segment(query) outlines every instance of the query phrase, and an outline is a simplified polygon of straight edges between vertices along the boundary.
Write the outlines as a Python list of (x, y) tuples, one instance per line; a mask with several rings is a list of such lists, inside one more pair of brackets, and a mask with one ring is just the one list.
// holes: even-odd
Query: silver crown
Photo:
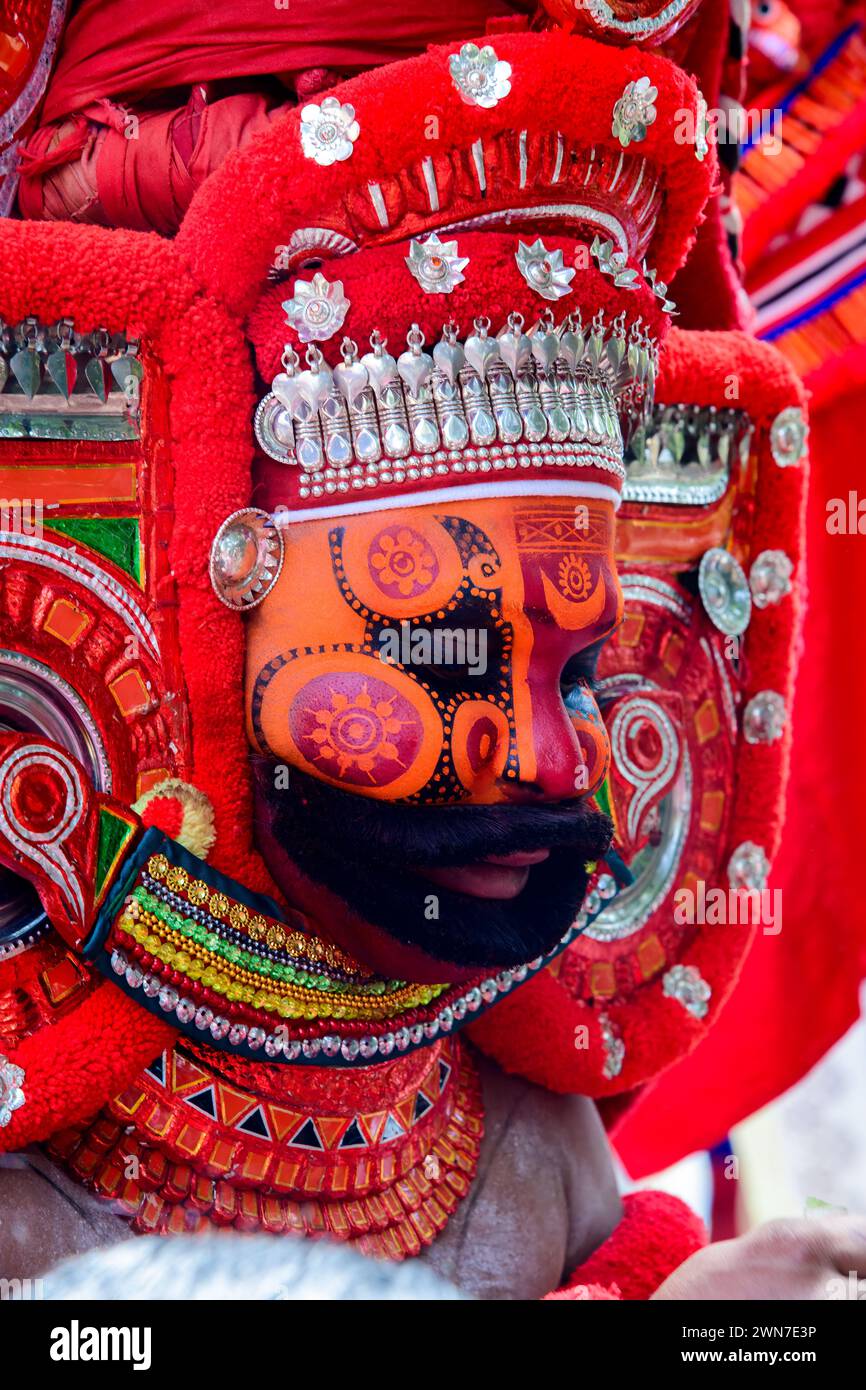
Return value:
[(407, 334), (405, 351), (395, 360), (379, 332), (370, 334), (370, 351), (359, 358), (356, 344), (346, 337), (341, 345), (342, 363), (331, 370), (316, 346), (307, 349), (305, 370), (292, 346), (285, 347), (282, 370), (256, 411), (255, 432), (263, 451), (278, 462), (301, 467), (300, 484), (314, 492), (333, 491), (455, 471), (517, 466), (511, 459), (601, 466), (623, 478), (623, 442), (646, 420), (651, 409), (658, 356), (656, 344), (637, 321), (627, 328), (624, 313), (608, 323), (601, 311), (586, 328), (579, 314), (569, 316), (557, 327), (550, 311), (527, 333), (522, 316), (513, 312), (498, 335), (491, 335), (489, 319), (475, 319), (472, 333), (461, 342), (455, 324), (447, 323), (431, 354), (424, 350), (425, 337), (416, 323)]
[(739, 409), (683, 404), (667, 404), (655, 407), (652, 416), (634, 434), (624, 456), (627, 478), (623, 492), (626, 501), (702, 506), (710, 505), (723, 496), (733, 475), (746, 466), (751, 450), (754, 427), (749, 414)]

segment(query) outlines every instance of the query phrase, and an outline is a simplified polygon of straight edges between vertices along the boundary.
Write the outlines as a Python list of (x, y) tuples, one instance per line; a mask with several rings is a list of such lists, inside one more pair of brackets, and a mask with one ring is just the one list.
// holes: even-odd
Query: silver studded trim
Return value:
[[(269, 514), (260, 509), (246, 508), (232, 514), (222, 523), (212, 544), (209, 562), (209, 575), (214, 592), (222, 604), (234, 611), (245, 612), (261, 604), (278, 580), (284, 561), (284, 542), (282, 533)], [(243, 572), (230, 573), (223, 565), (223, 558), (229, 556), (232, 542), (245, 544), (249, 550), (249, 562)]]
[(550, 467), (602, 469), (621, 481), (625, 476), (620, 454), (614, 446), (542, 442), (532, 445), (523, 443), (490, 447), (476, 446), (461, 453), (440, 451), (431, 456), (413, 454), (401, 460), (384, 460), (373, 466), (354, 465), (348, 470), (327, 469), (313, 474), (299, 473), (299, 495), (303, 498), (345, 493), (392, 484), (398, 486), (407, 481)]
[(292, 297), (282, 304), (288, 324), (296, 331), (301, 342), (325, 341), (331, 338), (342, 326), (351, 303), (344, 294), (342, 280), (329, 282), (321, 272), (316, 272), (310, 281), (296, 279)]
[(770, 440), (772, 456), (779, 467), (788, 467), (797, 465), (804, 457), (807, 449), (808, 429), (803, 411), (798, 407), (793, 406), (785, 409), (778, 414), (771, 427)]
[(590, 247), (591, 254), (597, 262), (601, 273), (612, 277), (615, 287), (634, 290), (639, 288), (637, 271), (628, 266), (628, 259), (625, 252), (615, 250), (612, 240), (603, 241), (596, 235)]
[(664, 975), (662, 983), (664, 996), (678, 1001), (686, 1011), (698, 1020), (704, 1019), (709, 1011), (709, 1003), (712, 996), (712, 989), (703, 979), (696, 967), (679, 964), (674, 966)]
[(698, 577), (699, 590), (704, 609), (713, 625), (722, 633), (729, 636), (741, 636), (747, 629), (751, 619), (751, 592), (744, 571), (734, 556), (722, 547), (714, 547), (704, 553), (700, 563)]
[(601, 467), (623, 479), (622, 443), (651, 416), (659, 347), (639, 321), (628, 326), (624, 312), (609, 322), (602, 310), (585, 326), (579, 313), (566, 317), (557, 328), (550, 309), (528, 334), (520, 314), (512, 314), (498, 335), (491, 334), (489, 320), (479, 317), (466, 341), (458, 341), (454, 324), (446, 324), (432, 354), (424, 351), (424, 336), (414, 323), (406, 336), (407, 350), (395, 360), (379, 332), (370, 334), (371, 351), (359, 358), (356, 344), (346, 337), (341, 346), (343, 363), (331, 369), (316, 346), (307, 347), (305, 370), (290, 344), (283, 353), (283, 368), (255, 414), (255, 432), (264, 452), (277, 461), (300, 468), (303, 498), (455, 473), (542, 465), (549, 462)]
[(658, 97), (658, 90), (645, 75), (628, 84), (613, 109), (611, 131), (624, 149), (633, 143), (639, 143), (645, 139), (649, 128), (657, 118), (657, 109), (654, 103)]
[(615, 1026), (606, 1013), (601, 1013), (599, 1019), (602, 1041), (605, 1054), (605, 1061), (603, 1065), (603, 1074), (609, 1080), (613, 1080), (621, 1074), (624, 1063), (626, 1052), (625, 1044)]
[(793, 562), (787, 554), (780, 550), (765, 550), (758, 555), (753, 563), (750, 571), (749, 580), (753, 601), (757, 608), (762, 609), (778, 604), (792, 592)]
[(508, 225), (518, 216), (527, 220), (549, 220), (553, 218), (587, 222), (601, 227), (614, 240), (620, 250), (627, 253), (629, 246), (627, 235), (620, 221), (614, 216), (586, 204), (566, 203), (550, 203), (529, 207), (512, 207), (498, 210), (454, 222), (440, 229), (441, 233), (475, 229), (495, 225)]
[(360, 126), (355, 116), (354, 106), (341, 103), (335, 96), (324, 97), (322, 104), (308, 103), (301, 109), (300, 140), (304, 156), (322, 166), (329, 166), (337, 162), (343, 162), (352, 156), (354, 144), (360, 133)]
[(294, 229), (286, 244), (277, 247), (273, 265), (273, 271), (293, 271), (304, 268), (310, 262), (344, 257), (359, 251), (358, 245), (348, 237), (329, 228), (312, 227)]
[(708, 104), (702, 93), (698, 90), (697, 99), (695, 137), (695, 153), (698, 160), (702, 163), (709, 152), (709, 137)]
[(739, 845), (732, 854), (728, 864), (728, 877), (731, 887), (737, 890), (761, 891), (765, 889), (770, 870), (769, 860), (764, 849), (752, 841), (746, 841)]
[(529, 287), (543, 298), (555, 301), (571, 292), (571, 282), (577, 273), (575, 267), (565, 267), (563, 253), (560, 249), (549, 251), (540, 237), (529, 245), (520, 241), (515, 257), (517, 267)]
[(25, 1096), (22, 1088), (25, 1077), (24, 1070), (10, 1061), (5, 1055), (0, 1054), (0, 1127), (6, 1127), (10, 1123), (13, 1113), (25, 1104)]
[[(289, 1037), (289, 1024), (283, 1024), (271, 1032), (241, 1024), (233, 1024), (206, 1006), (197, 1007), (158, 975), (144, 970), (121, 949), (113, 950), (106, 965), (133, 997), (140, 989), (148, 999), (155, 999), (163, 1012), (174, 1015), (181, 1026), (191, 1025), (231, 1052), (244, 1057), (263, 1050), (272, 1060), (301, 1063), (329, 1060), (341, 1065), (364, 1066), (395, 1053), (405, 1053), (458, 1029), (546, 967), (580, 935), (580, 929), (573, 925), (547, 954), (518, 967), (506, 969), (455, 995), (451, 992), (437, 1015), (426, 1022), (378, 1034), (344, 1036), (337, 1032), (324, 1038), (298, 1040)], [(340, 1022), (336, 1019), (333, 1026), (339, 1030)]]
[(411, 240), (409, 255), (404, 259), (409, 270), (424, 292), (428, 294), (448, 294), (465, 279), (463, 272), (469, 262), (469, 257), (460, 257), (457, 240), (441, 241), (437, 233), (431, 233), (424, 242), (417, 239)]
[(781, 694), (770, 689), (758, 693), (750, 699), (744, 710), (743, 719), (743, 734), (747, 743), (754, 745), (768, 745), (777, 741), (783, 736), (787, 722), (787, 713), (785, 701)]
[(737, 463), (749, 458), (754, 425), (744, 411), (678, 404), (658, 405), (646, 426), (637, 430), (627, 446), (626, 459), (627, 478), (623, 495), (625, 501), (705, 506), (719, 500), (727, 490), (732, 472)]
[(636, 42), (644, 39), (653, 38), (659, 40), (673, 32), (680, 24), (692, 0), (672, 0), (653, 16), (638, 17), (626, 20), (619, 16), (606, 0), (582, 0), (582, 4), (597, 23)]

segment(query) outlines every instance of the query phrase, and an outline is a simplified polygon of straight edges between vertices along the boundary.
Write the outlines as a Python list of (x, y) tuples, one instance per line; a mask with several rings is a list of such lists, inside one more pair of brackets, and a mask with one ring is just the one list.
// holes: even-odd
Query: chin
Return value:
[[(591, 806), (572, 802), (566, 808), (456, 807), (429, 810), (412, 805), (387, 805), (317, 784), (297, 773), (292, 792), (275, 792), (268, 771), (257, 777), (256, 839), (272, 874), (289, 900), (313, 919), (318, 930), (375, 972), (423, 983), (456, 983), (479, 972), (515, 967), (548, 953), (575, 922), (588, 884), (587, 861), (603, 856), (610, 843), (611, 823)], [(518, 868), (501, 860), (518, 856)]]

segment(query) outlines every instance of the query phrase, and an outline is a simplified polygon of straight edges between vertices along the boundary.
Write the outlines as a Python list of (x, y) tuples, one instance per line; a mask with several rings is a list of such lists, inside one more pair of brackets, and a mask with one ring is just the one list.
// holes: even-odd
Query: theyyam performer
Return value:
[[(550, 3), (534, 19), (479, 5), (449, 31), (413, 35), (392, 63), (371, 52), (349, 77), (304, 52), (302, 82), (188, 192), (175, 227), (144, 207), (163, 196), (155, 144), (147, 167), (114, 120), (78, 166), (82, 179), (106, 153), (98, 225), (8, 217), (0, 223), (0, 492), (43, 501), (38, 525), (4, 523), (0, 549), (0, 851), (7, 874), (0, 926), (0, 1147), (21, 1160), (0, 1170), (0, 1274), (37, 1276), (65, 1255), (141, 1233), (188, 1237), (220, 1228), (337, 1240), (370, 1257), (422, 1261), (461, 1290), (483, 1298), (818, 1297), (830, 1274), (854, 1267), (863, 1238), (855, 1218), (779, 1225), (712, 1247), (692, 1210), (663, 1192), (618, 1196), (608, 1138), (643, 1087), (694, 1049), (723, 1014), (755, 935), (747, 910), (717, 931), (675, 904), (714, 891), (737, 905), (764, 890), (782, 832), (795, 661), (804, 590), (799, 581), (808, 462), (804, 391), (785, 359), (744, 332), (675, 327), (674, 279), (685, 263), (683, 323), (699, 323), (702, 286), (737, 296), (718, 200), (722, 174), (690, 53), (719, 36), (727, 3)], [(24, 184), (65, 165), (56, 130), (21, 161)], [(139, 206), (125, 226), (118, 189), (134, 169)], [(87, 2), (70, 21), (69, 44), (87, 30)]]

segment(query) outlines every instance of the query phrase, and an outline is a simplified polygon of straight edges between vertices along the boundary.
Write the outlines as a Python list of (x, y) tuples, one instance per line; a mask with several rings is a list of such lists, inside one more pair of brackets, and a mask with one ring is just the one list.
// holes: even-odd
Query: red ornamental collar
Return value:
[[(334, 1070), (239, 1066), (208, 1049), (176, 1047), (164, 1053), (85, 1128), (65, 1131), (53, 1138), (49, 1152), (92, 1191), (115, 1202), (136, 1233), (189, 1233), (215, 1226), (329, 1237), (354, 1242), (365, 1255), (401, 1259), (431, 1244), (467, 1192), (476, 1171), (483, 1127), (480, 1086), (466, 1049), (455, 1039), (443, 1039), (421, 1053), (353, 1073)], [(238, 1077), (255, 1075), (256, 1089)]]

